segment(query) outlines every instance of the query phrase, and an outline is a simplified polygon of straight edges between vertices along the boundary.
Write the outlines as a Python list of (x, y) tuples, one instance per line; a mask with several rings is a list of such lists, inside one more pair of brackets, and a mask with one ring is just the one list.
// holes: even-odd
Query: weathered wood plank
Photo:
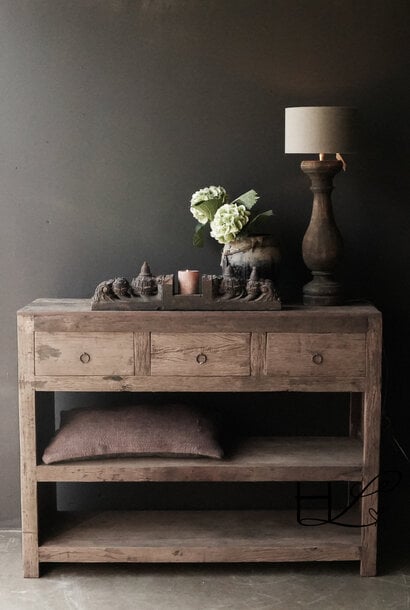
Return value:
[(106, 332), (100, 333), (81, 333), (77, 332), (67, 333), (35, 332), (35, 370), (37, 375), (134, 375), (134, 341), (132, 333)]
[[(19, 315), (30, 315), (40, 313), (45, 313), (48, 315), (53, 315), (62, 311), (70, 313), (86, 313), (91, 311), (91, 299), (47, 298), (41, 298), (33, 301), (18, 311)], [(288, 312), (307, 314), (310, 316), (323, 317), (324, 314), (331, 317), (345, 316), (353, 316), (358, 313), (364, 316), (369, 316), (378, 312), (374, 305), (363, 303), (359, 304), (349, 305), (333, 306), (329, 308), (306, 306), (299, 304), (290, 304), (284, 305), (282, 310), (278, 311), (274, 315), (281, 315)], [(268, 316), (273, 314), (270, 312), (265, 312)], [(204, 312), (198, 312), (200, 317)], [(126, 315), (126, 311), (120, 316)], [(238, 312), (240, 316), (243, 312)], [(147, 312), (151, 314), (156, 312)], [(161, 314), (166, 312), (157, 312)], [(219, 311), (214, 313), (220, 314)]]
[(17, 321), (18, 335), (19, 370), (18, 369), (19, 391), (20, 448), (21, 496), (22, 538), (23, 570), (25, 577), (35, 578), (39, 576), (38, 541), (38, 519), (36, 469), (36, 429), (35, 406), (35, 393), (30, 381), (34, 375), (34, 343), (33, 320), (31, 316), (19, 316)]
[(66, 376), (60, 375), (55, 377), (47, 376), (36, 376), (34, 383), (35, 389), (39, 391), (80, 391), (141, 392), (145, 391), (178, 392), (193, 392), (197, 391), (206, 392), (262, 392), (273, 391), (312, 392), (362, 392), (365, 384), (365, 378), (330, 377), (326, 378), (273, 376), (269, 377), (235, 376), (229, 377), (229, 384), (224, 376), (213, 377), (183, 376), (172, 376), (168, 375), (139, 377), (111, 375), (103, 376)]
[(144, 333), (134, 333), (134, 348), (135, 370), (135, 375), (139, 376), (142, 375), (150, 375), (151, 364), (150, 353), (151, 349), (150, 342), (150, 333)]
[(267, 375), (286, 375), (303, 377), (309, 375), (317, 378), (333, 376), (364, 377), (366, 368), (366, 340), (364, 334), (333, 333), (324, 334), (316, 333), (299, 334), (295, 333), (267, 333), (266, 360)]
[(40, 561), (63, 562), (75, 561), (92, 562), (258, 562), (358, 560), (360, 556), (360, 535), (355, 529), (329, 527), (311, 528), (300, 526), (296, 520), (296, 511), (140, 511), (128, 512), (116, 511), (94, 515), (80, 515), (76, 518), (60, 516), (60, 528), (46, 540), (40, 548)]
[(199, 312), (172, 311), (124, 312), (90, 311), (90, 300), (68, 301), (52, 301), (36, 302), (20, 311), (26, 316), (31, 310), (34, 314), (36, 331), (60, 332), (104, 332), (107, 328), (116, 332), (179, 332), (182, 324), (186, 332), (217, 332), (223, 327), (226, 332), (236, 332), (240, 326), (242, 332), (308, 332), (327, 333), (331, 332), (352, 333), (365, 333), (367, 329), (367, 318), (375, 309), (369, 306), (334, 307), (330, 308), (311, 308), (301, 307), (272, 312), (247, 312), (233, 311), (228, 313), (215, 311)]
[[(382, 341), (382, 325), (381, 316), (369, 318), (369, 330), (367, 336), (367, 371), (366, 388), (364, 396), (363, 431), (363, 486), (367, 486), (379, 473), (380, 430), (381, 416), (381, 363)], [(377, 572), (377, 524), (369, 527), (362, 528), (362, 551), (360, 572), (362, 576), (375, 576)], [(367, 489), (362, 501), (362, 523), (372, 523), (377, 517), (379, 480), (375, 480)]]
[(151, 333), (151, 375), (156, 376), (170, 375), (178, 377), (192, 375), (197, 377), (210, 376), (226, 377), (237, 376), (248, 376), (250, 372), (250, 333), (228, 333), (224, 332), (214, 333), (180, 333)]
[[(311, 317), (306, 318), (290, 315), (286, 318), (276, 318), (280, 312), (270, 313), (271, 318), (265, 319), (265, 312), (251, 312), (242, 320), (236, 315), (231, 319), (224, 322), (216, 317), (214, 312), (192, 312), (183, 322), (185, 330), (190, 333), (201, 332), (217, 332), (223, 325), (226, 332), (237, 332), (239, 323), (242, 332), (307, 332), (328, 333), (333, 332), (356, 333), (367, 332), (367, 320), (361, 317), (345, 318), (326, 318)], [(147, 331), (166, 332), (171, 331), (176, 332), (182, 327), (176, 316), (186, 312), (152, 312), (158, 319), (146, 319), (147, 312), (120, 312), (125, 316), (133, 314), (133, 318), (126, 320), (117, 316), (111, 317), (114, 312), (95, 312), (93, 316), (86, 314), (74, 315), (35, 316), (35, 331), (64, 332), (103, 332), (108, 328), (115, 332), (143, 332)], [(200, 313), (203, 318), (196, 318), (192, 313)], [(229, 315), (238, 314), (244, 315), (244, 312), (230, 312)], [(98, 313), (99, 317), (94, 317)]]
[(259, 377), (266, 374), (266, 333), (252, 333), (251, 338), (251, 375), (254, 376)]

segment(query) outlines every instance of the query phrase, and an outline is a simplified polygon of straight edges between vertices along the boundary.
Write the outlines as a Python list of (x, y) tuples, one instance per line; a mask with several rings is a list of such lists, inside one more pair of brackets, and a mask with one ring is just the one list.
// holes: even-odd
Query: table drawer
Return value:
[(248, 376), (250, 372), (250, 333), (151, 333), (151, 375), (192, 376)]
[(112, 332), (89, 333), (63, 332), (50, 333), (44, 332), (35, 332), (35, 375), (134, 375), (134, 342), (132, 333)]
[(365, 334), (350, 334), (346, 333), (332, 334), (313, 333), (309, 334), (279, 333), (267, 333), (266, 364), (267, 375), (307, 376), (322, 377), (341, 377), (348, 376), (358, 378), (365, 376), (366, 368), (366, 343)]

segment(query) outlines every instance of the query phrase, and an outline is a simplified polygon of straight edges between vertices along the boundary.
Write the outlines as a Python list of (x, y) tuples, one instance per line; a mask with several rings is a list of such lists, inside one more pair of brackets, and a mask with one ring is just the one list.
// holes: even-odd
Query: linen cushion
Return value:
[(61, 412), (61, 425), (44, 452), (42, 460), (46, 464), (57, 462), (94, 458), (136, 456), (193, 457), (203, 457), (222, 458), (223, 452), (216, 438), (216, 431), (212, 422), (199, 409), (185, 405), (174, 404), (165, 406), (137, 405), (107, 409), (103, 408), (81, 408)]

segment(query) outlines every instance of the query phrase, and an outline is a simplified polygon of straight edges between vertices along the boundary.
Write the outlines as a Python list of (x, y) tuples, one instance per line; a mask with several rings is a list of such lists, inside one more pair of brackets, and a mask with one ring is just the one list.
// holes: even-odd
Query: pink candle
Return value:
[(199, 292), (199, 271), (195, 270), (182, 270), (184, 271), (178, 271), (179, 294), (183, 295), (187, 295), (196, 294)]

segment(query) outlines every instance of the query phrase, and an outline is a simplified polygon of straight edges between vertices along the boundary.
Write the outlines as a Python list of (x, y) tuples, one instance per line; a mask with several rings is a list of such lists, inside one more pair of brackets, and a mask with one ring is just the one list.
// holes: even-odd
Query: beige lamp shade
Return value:
[(357, 109), (350, 107), (326, 106), (311, 106), (309, 107), (291, 107), (285, 109), (285, 153), (307, 154), (334, 153), (352, 153), (357, 151)]

